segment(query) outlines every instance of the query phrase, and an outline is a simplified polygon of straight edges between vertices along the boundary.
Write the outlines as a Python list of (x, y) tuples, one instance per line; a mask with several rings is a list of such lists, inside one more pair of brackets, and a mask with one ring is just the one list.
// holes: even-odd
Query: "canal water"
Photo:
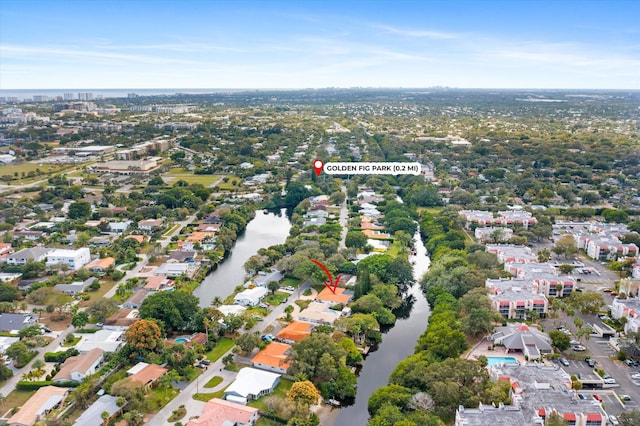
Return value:
[(262, 210), (256, 211), (256, 215), (248, 224), (243, 234), (239, 236), (228, 257), (213, 271), (206, 276), (200, 286), (192, 293), (199, 298), (200, 307), (209, 307), (214, 297), (218, 296), (223, 299), (232, 294), (235, 287), (242, 284), (245, 279), (244, 263), (260, 249), (284, 243), (290, 231), (291, 225), (285, 209), (275, 212), (266, 212)]
[(388, 384), (389, 377), (398, 363), (414, 353), (414, 349), (418, 338), (426, 329), (430, 310), (428, 303), (423, 295), (419, 281), (429, 268), (430, 260), (422, 243), (418, 231), (414, 237), (416, 244), (416, 256), (410, 256), (410, 260), (416, 262), (413, 266), (415, 282), (407, 293), (410, 312), (406, 315), (399, 315), (395, 325), (386, 333), (382, 337), (382, 342), (376, 351), (368, 354), (358, 377), (356, 399), (353, 405), (341, 408), (333, 426), (365, 426), (369, 419), (368, 408), (368, 400), (372, 393), (377, 389)]

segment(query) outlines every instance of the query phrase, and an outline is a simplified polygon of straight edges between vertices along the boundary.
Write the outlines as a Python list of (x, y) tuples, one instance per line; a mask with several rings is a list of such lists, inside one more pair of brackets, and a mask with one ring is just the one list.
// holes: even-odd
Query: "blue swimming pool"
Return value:
[(491, 357), (487, 357), (488, 361), (488, 366), (491, 366), (504, 363), (514, 363), (518, 364), (518, 362), (516, 358), (512, 357), (507, 357), (489, 356)]
[(185, 343), (189, 341), (189, 339), (180, 337), (174, 340), (174, 342), (179, 343)]

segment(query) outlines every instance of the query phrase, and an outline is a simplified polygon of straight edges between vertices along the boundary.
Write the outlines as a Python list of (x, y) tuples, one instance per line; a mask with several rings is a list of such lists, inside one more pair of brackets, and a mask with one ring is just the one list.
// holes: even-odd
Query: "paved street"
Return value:
[(0, 395), (6, 396), (14, 390), (18, 381), (21, 380), (22, 375), (30, 370), (33, 363), (36, 359), (44, 359), (44, 352), (53, 352), (60, 346), (66, 336), (73, 328), (69, 327), (67, 329), (61, 332), (55, 332), (47, 334), (53, 336), (58, 335), (55, 339), (44, 348), (38, 348), (40, 354), (33, 359), (33, 360), (23, 367), (19, 369), (12, 366), (10, 367), (14, 374), (10, 379), (6, 381), (0, 390)]

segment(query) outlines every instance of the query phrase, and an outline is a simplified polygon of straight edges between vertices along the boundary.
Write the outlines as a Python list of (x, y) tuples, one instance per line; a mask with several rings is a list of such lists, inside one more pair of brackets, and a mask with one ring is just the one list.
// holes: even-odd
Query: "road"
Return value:
[[(139, 254), (140, 260), (133, 269), (126, 272), (125, 276), (108, 291), (104, 296), (106, 298), (110, 298), (114, 297), (120, 284), (124, 283), (129, 279), (136, 277), (144, 267), (146, 267), (149, 261), (147, 254)], [(195, 214), (185, 220), (176, 223), (181, 226), (175, 228), (172, 232), (164, 236), (159, 242), (162, 249), (167, 247), (171, 241), (172, 237), (179, 234), (182, 229), (195, 221), (197, 217)]]
[[(192, 416), (196, 416), (200, 415), (205, 404), (203, 402), (193, 399), (192, 395), (199, 392), (208, 393), (212, 393), (224, 388), (235, 380), (236, 373), (224, 369), (224, 365), (221, 360), (228, 354), (233, 352), (230, 350), (210, 365), (199, 377), (196, 381), (190, 383), (171, 401), (150, 419), (146, 423), (147, 426), (168, 426), (174, 424), (167, 421), (172, 412), (177, 409), (180, 405), (184, 405), (187, 410), (187, 414), (183, 419), (188, 419)], [(287, 303), (283, 303), (275, 307), (271, 311), (264, 319), (251, 329), (246, 331), (246, 333), (257, 332), (261, 333), (268, 325), (276, 321), (284, 315), (284, 311), (287, 305), (292, 304), (296, 306), (294, 303), (306, 289), (311, 287), (311, 282), (307, 281), (291, 294)], [(215, 376), (222, 376), (224, 381), (214, 388), (203, 388), (204, 385)]]
[(10, 379), (6, 381), (0, 390), (0, 395), (6, 396), (14, 390), (18, 381), (21, 380), (23, 374), (31, 370), (31, 366), (36, 359), (44, 359), (43, 354), (47, 352), (53, 352), (59, 347), (66, 337), (71, 331), (73, 327), (69, 327), (65, 330), (59, 333), (55, 332), (47, 334), (57, 336), (55, 339), (44, 348), (38, 348), (39, 352), (40, 352), (33, 360), (23, 367), (19, 369), (12, 367), (11, 368), (14, 374)]

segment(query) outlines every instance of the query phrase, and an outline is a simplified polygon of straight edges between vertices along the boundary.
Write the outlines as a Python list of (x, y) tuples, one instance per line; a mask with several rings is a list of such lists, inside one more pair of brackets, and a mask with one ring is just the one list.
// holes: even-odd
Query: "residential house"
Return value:
[(168, 259), (173, 260), (179, 263), (187, 263), (194, 262), (197, 252), (191, 251), (175, 250), (169, 254)]
[(259, 409), (246, 406), (217, 398), (213, 398), (207, 402), (203, 409), (202, 413), (199, 417), (190, 419), (186, 426), (251, 426), (255, 424), (259, 417)]
[(172, 288), (174, 281), (165, 276), (159, 275), (161, 276), (153, 276), (145, 278), (146, 282), (143, 288), (148, 291), (151, 292), (166, 290)]
[(361, 232), (370, 239), (375, 239), (373, 240), (380, 239), (385, 240), (391, 238), (391, 234), (383, 232), (379, 230), (369, 229), (363, 229)]
[(0, 331), (5, 332), (17, 332), (23, 329), (32, 325), (36, 324), (36, 318), (33, 314), (19, 313), (0, 313)]
[(277, 342), (271, 342), (262, 350), (252, 358), (251, 362), (254, 367), (257, 368), (281, 374), (286, 374), (291, 362), (288, 356), (288, 352), (290, 348), (290, 345)]
[(288, 344), (292, 344), (300, 341), (310, 336), (311, 332), (314, 327), (311, 323), (295, 321), (291, 321), (287, 326), (283, 328), (276, 334), (276, 338), (280, 341)]
[(26, 240), (33, 241), (37, 241), (41, 238), (45, 237), (46, 235), (44, 231), (34, 230), (22, 230), (18, 231), (13, 232), (13, 239), (17, 239), (22, 238)]
[[(139, 363), (131, 369), (127, 371), (130, 380), (136, 382), (140, 383), (144, 386), (145, 390), (148, 390), (156, 384), (158, 380), (168, 372), (168, 369), (155, 364)], [(141, 368), (136, 371), (132, 374), (128, 373), (141, 364), (146, 364)]]
[(69, 389), (60, 387), (50, 386), (45, 386), (38, 389), (32, 397), (23, 404), (18, 411), (9, 418), (6, 424), (9, 426), (32, 426), (37, 422), (42, 421), (50, 411), (60, 406), (68, 395)]
[(139, 313), (137, 309), (126, 308), (122, 308), (104, 321), (104, 330), (123, 331), (127, 329), (132, 324), (139, 320)]
[(124, 407), (117, 406), (117, 397), (106, 394), (101, 396), (90, 406), (85, 410), (82, 413), (74, 423), (73, 426), (102, 426), (106, 423), (102, 416), (106, 412), (109, 416), (107, 420), (117, 417), (121, 412)]
[(142, 235), (131, 234), (126, 236), (125, 235), (124, 239), (132, 239), (136, 240), (139, 244), (143, 244), (146, 239), (146, 237)]
[(88, 243), (90, 247), (95, 247), (97, 248), (102, 247), (106, 247), (110, 245), (114, 237), (110, 235), (103, 235), (99, 236), (96, 236), (91, 238)]
[(106, 352), (113, 353), (119, 351), (123, 345), (124, 347), (124, 331), (110, 330), (102, 329), (95, 333), (81, 334), (76, 334), (82, 338), (76, 345), (75, 348), (82, 354), (90, 351), (95, 348), (99, 348)]
[(84, 281), (74, 282), (70, 284), (58, 284), (54, 286), (54, 288), (66, 294), (73, 296), (86, 291), (88, 287), (89, 287), (95, 282), (97, 282), (97, 278), (91, 277)]
[(122, 305), (123, 308), (138, 309), (141, 305), (145, 298), (148, 296), (149, 292), (146, 288), (140, 288), (127, 299)]
[(164, 218), (157, 219), (145, 219), (138, 222), (138, 229), (145, 232), (150, 233), (154, 232), (162, 228), (164, 223)]
[(155, 276), (159, 276), (176, 277), (189, 274), (190, 266), (188, 263), (180, 262), (165, 262), (157, 268), (154, 272)]
[(318, 325), (332, 325), (341, 315), (341, 311), (332, 310), (329, 304), (316, 302), (311, 302), (306, 309), (302, 310), (297, 316), (296, 320), (310, 323)]
[(47, 253), (46, 267), (52, 267), (56, 265), (66, 265), (73, 270), (78, 270), (88, 263), (90, 262), (90, 251), (88, 247), (83, 247), (76, 250), (60, 249), (54, 249)]
[(24, 265), (30, 260), (35, 262), (39, 262), (45, 260), (47, 256), (51, 249), (45, 247), (39, 246), (30, 248), (26, 248), (12, 254), (5, 258), (7, 264), (12, 265)]
[(224, 399), (228, 401), (245, 405), (250, 401), (260, 398), (262, 396), (272, 393), (280, 380), (280, 375), (275, 373), (265, 371), (249, 367), (245, 367), (239, 371), (234, 381), (225, 390)]
[(195, 228), (195, 231), (204, 232), (219, 232), (221, 225), (220, 223), (211, 224), (209, 223), (202, 223)]
[(104, 352), (100, 348), (95, 348), (84, 354), (69, 357), (65, 360), (60, 370), (52, 379), (53, 382), (61, 383), (71, 381), (80, 382), (87, 376), (94, 374), (98, 370), (104, 359)]
[(105, 274), (108, 269), (115, 264), (116, 260), (112, 257), (107, 257), (100, 259), (96, 259), (85, 266), (85, 268), (91, 272), (97, 273), (101, 275)]
[(344, 305), (348, 304), (353, 297), (353, 292), (344, 288), (340, 287), (335, 288), (335, 292), (325, 286), (321, 292), (316, 295), (315, 302), (327, 304), (331, 306), (338, 304), (342, 304)]
[(245, 290), (237, 294), (234, 298), (234, 303), (244, 306), (255, 306), (259, 304), (262, 300), (268, 293), (268, 289), (263, 287), (256, 287), (249, 289)]
[(114, 233), (120, 234), (124, 232), (128, 229), (131, 224), (131, 221), (125, 221), (121, 222), (109, 222), (108, 226), (109, 232)]

